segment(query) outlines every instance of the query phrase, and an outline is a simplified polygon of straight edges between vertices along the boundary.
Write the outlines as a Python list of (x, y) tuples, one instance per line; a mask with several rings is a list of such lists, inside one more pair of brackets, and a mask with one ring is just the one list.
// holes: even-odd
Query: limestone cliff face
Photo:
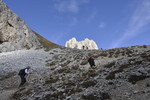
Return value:
[[(29, 28), (27, 26), (24, 22), (23, 20), (22, 20), (7, 7), (2, 1), (3, 0), (0, 0), (0, 52), (4, 52), (17, 50), (24, 49), (36, 48), (40, 48), (44, 47), (45, 44), (43, 42), (43, 38), (42, 39), (42, 43), (41, 41), (41, 37)], [(53, 44), (52, 46), (56, 45), (50, 42), (48, 44), (50, 43)], [(44, 41), (48, 41), (46, 40), (44, 40)], [(51, 46), (50, 44), (49, 46)]]
[(90, 49), (88, 50), (98, 49), (98, 47), (96, 43), (92, 40), (90, 40), (87, 38), (84, 40), (79, 42), (75, 39), (77, 38), (74, 38), (70, 39), (70, 40), (66, 42), (65, 46), (71, 48), (84, 49)]

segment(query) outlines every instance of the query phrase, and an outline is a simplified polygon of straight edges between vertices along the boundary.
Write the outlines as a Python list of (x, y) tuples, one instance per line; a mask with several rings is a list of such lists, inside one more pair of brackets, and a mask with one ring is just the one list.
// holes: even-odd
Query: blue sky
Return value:
[(140, 45), (150, 45), (150, 0), (3, 0), (12, 11), (16, 13), (19, 17), (25, 21), (25, 22), (30, 28), (50, 41), (60, 45), (65, 46), (65, 42), (74, 37), (79, 41), (83, 40), (87, 38), (94, 40), (97, 44), (99, 48), (107, 49), (114, 48), (131, 46)]

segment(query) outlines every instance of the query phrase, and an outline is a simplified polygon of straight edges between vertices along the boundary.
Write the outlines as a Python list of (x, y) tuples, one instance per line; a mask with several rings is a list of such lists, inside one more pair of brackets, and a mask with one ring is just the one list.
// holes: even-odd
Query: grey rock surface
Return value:
[[(3, 91), (2, 94), (10, 89), (11, 92), (14, 87), (15, 90), (10, 97), (10, 100), (14, 99), (15, 100), (49, 100), (149, 100), (150, 92), (150, 85), (149, 87), (150, 79), (150, 46), (136, 46), (132, 47), (120, 48), (105, 50), (81, 50), (75, 49), (61, 48), (51, 49), (50, 51), (40, 50), (22, 50), (0, 54), (0, 64), (2, 71), (0, 71), (0, 75), (1, 75), (0, 79), (1, 81), (0, 86), (0, 90)], [(29, 65), (33, 66), (32, 67), (31, 74), (27, 78), (29, 83), (20, 89), (16, 89), (19, 84), (19, 78), (17, 74), (20, 69), (25, 67)], [(91, 68), (88, 63), (87, 60), (90, 56), (94, 56), (96, 65), (94, 68)]]
[[(134, 46), (131, 47), (117, 48), (105, 50), (84, 50), (65, 48), (62, 47), (54, 48), (59, 46), (48, 41), (27, 27), (23, 21), (19, 18), (0, 0), (0, 100), (149, 100), (150, 94), (150, 45)], [(20, 69), (27, 67), (27, 66), (31, 66), (30, 74), (27, 77), (27, 83), (22, 87), (18, 89), (18, 87), (20, 80), (18, 73)], [(93, 68), (90, 67), (87, 61), (90, 56), (95, 56), (95, 62), (96, 66)]]
[[(36, 48), (36, 49), (40, 48), (45, 47), (45, 44), (48, 48), (48, 45), (46, 44), (49, 44), (49, 46), (57, 46), (54, 44), (49, 42), (45, 39), (44, 39), (39, 35), (32, 30), (28, 27), (27, 26), (23, 20), (21, 19), (14, 13), (0, 0), (0, 52), (5, 52), (18, 50), (27, 49)], [(47, 43), (43, 43), (43, 42), (47, 42)]]

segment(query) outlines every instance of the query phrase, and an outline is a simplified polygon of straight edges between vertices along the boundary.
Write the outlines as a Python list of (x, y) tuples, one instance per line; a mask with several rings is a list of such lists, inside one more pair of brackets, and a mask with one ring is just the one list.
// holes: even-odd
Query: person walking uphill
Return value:
[(90, 57), (88, 60), (89, 63), (92, 69), (93, 66), (95, 66), (94, 57)]
[(19, 75), (21, 79), (21, 83), (20, 83), (19, 87), (23, 86), (26, 82), (26, 80), (25, 75), (26, 77), (29, 73), (29, 69), (32, 67), (29, 66), (25, 68), (20, 70), (18, 74)]

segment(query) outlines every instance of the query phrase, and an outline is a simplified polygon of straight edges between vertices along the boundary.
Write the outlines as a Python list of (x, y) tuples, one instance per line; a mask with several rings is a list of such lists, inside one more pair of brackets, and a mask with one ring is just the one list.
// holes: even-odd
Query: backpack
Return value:
[(25, 69), (21, 69), (18, 74), (19, 75), (25, 75)]

